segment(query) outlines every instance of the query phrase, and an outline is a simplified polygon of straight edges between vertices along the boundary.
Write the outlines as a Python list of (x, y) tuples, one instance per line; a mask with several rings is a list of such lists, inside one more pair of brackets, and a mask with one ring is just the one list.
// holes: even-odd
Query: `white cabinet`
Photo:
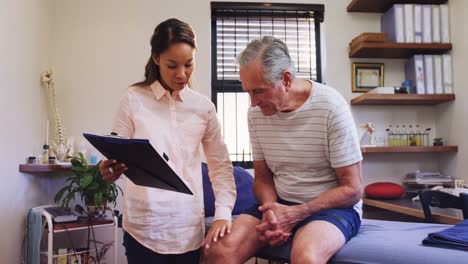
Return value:
[[(42, 213), (42, 220), (40, 225), (35, 224), (31, 225), (31, 219), (34, 215), (29, 214), (29, 220), (28, 229), (40, 229), (39, 233), (35, 230), (28, 230), (28, 258), (29, 262), (53, 264), (72, 263), (67, 261), (74, 259), (81, 259), (80, 264), (88, 263), (85, 259), (92, 258), (96, 258), (96, 252), (106, 252), (100, 260), (99, 263), (114, 263), (117, 258), (117, 247), (115, 244), (117, 240), (117, 217), (113, 216), (108, 216), (104, 218), (89, 219), (81, 218), (77, 221), (61, 223), (55, 223), (52, 217), (47, 211), (42, 209), (51, 206), (42, 206), (31, 209), (36, 211), (36, 220)], [(29, 251), (38, 252), (30, 249), (35, 246), (39, 247), (39, 256), (31, 258)], [(39, 240), (35, 240), (30, 238), (34, 233), (39, 234)], [(29, 243), (36, 243), (40, 245), (29, 245)], [(97, 260), (91, 263), (98, 263)], [(61, 252), (57, 251), (62, 248)]]

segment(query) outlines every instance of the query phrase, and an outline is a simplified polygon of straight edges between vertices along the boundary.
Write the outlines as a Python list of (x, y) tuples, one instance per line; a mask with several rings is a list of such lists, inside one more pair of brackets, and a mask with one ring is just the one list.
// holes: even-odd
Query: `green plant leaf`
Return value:
[(60, 200), (64, 194), (64, 193), (68, 188), (68, 186), (65, 186), (61, 188), (57, 193), (54, 198), (54, 200), (57, 204), (58, 200), (59, 202)]
[(83, 167), (73, 167), (72, 170), (72, 172), (78, 173), (82, 172), (86, 172), (86, 169)]
[(85, 176), (83, 178), (82, 184), (83, 188), (85, 188), (92, 183), (93, 179), (93, 176), (90, 174), (85, 174)]
[[(68, 177), (65, 181), (66, 183), (69, 182), (73, 182), (74, 180), (74, 178), (72, 177)], [(70, 184), (71, 183), (69, 183), (69, 184)]]
[(88, 168), (88, 164), (86, 159), (83, 153), (81, 152), (79, 152), (79, 156), (82, 163), (85, 168)]
[(87, 187), (87, 188), (89, 191), (93, 191), (93, 192), (97, 190), (99, 188), (99, 184), (97, 182), (94, 182), (90, 183)]
[(93, 167), (95, 168), (92, 168), (91, 172), (94, 177), (97, 181), (105, 181), (102, 176), (98, 167)]
[(71, 159), (72, 169), (75, 168), (84, 168), (84, 166), (80, 159), (79, 159), (76, 157), (75, 157)]
[(96, 206), (101, 206), (103, 201), (103, 193), (99, 191), (100, 192), (97, 192), (94, 196), (95, 207)]

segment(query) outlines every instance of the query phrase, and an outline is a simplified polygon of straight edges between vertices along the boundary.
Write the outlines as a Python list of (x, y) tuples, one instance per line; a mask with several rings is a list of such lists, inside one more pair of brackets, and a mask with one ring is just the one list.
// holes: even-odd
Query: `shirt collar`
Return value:
[[(170, 92), (163, 88), (160, 82), (158, 81), (154, 81), (150, 86), (153, 93), (156, 99), (159, 101), (164, 95), (171, 96)], [(173, 91), (172, 94), (172, 98), (179, 101), (183, 102), (185, 100), (183, 100), (185, 96), (187, 88), (187, 86), (185, 86), (182, 90), (178, 91)]]

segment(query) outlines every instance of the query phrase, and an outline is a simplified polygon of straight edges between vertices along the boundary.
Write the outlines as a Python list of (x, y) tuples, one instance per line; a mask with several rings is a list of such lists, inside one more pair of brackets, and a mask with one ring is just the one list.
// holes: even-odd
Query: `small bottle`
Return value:
[(41, 163), (44, 164), (48, 164), (49, 162), (49, 145), (45, 144), (43, 146), (42, 154), (42, 158)]
[(410, 94), (412, 89), (412, 81), (410, 80), (405, 80), (402, 84), (402, 88), (405, 88), (405, 92), (408, 94)]
[(89, 164), (92, 165), (96, 165), (98, 161), (97, 158), (98, 160), (98, 151), (97, 153), (96, 149), (92, 149), (91, 152), (89, 159)]
[(409, 146), (407, 130), (406, 129), (406, 125), (403, 124), (401, 130), (402, 137), (401, 146)]
[(36, 162), (36, 157), (34, 156), (29, 156), (27, 159), (27, 164), (36, 164), (37, 160)]
[(401, 146), (401, 133), (399, 125), (397, 125), (396, 124), (395, 133), (396, 134), (393, 140), (394, 144), (394, 146)]
[(56, 157), (54, 156), (49, 156), (48, 164), (56, 164)]
[(396, 145), (394, 143), (393, 127), (390, 123), (388, 130), (387, 128), (388, 138), (388, 146), (392, 146)]
[(430, 134), (431, 128), (426, 128), (425, 133), (424, 131), (423, 145), (426, 146), (431, 146), (430, 139)]
[(408, 135), (409, 146), (416, 146), (416, 136), (412, 125), (409, 125), (409, 129), (408, 133), (409, 137)]
[(420, 146), (424, 145), (422, 143), (422, 134), (418, 124), (415, 125), (416, 129), (415, 131), (416, 135), (416, 146)]

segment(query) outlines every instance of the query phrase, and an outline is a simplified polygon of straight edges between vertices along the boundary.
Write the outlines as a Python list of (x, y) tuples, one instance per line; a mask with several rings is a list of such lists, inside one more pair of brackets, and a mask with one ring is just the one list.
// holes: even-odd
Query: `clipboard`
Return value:
[(168, 164), (164, 158), (160, 156), (147, 139), (131, 139), (114, 136), (102, 136), (85, 133), (82, 135), (99, 151), (108, 159), (115, 159), (118, 163), (123, 163), (129, 168), (124, 174), (134, 183), (143, 186), (173, 191), (193, 195), (193, 193)]

